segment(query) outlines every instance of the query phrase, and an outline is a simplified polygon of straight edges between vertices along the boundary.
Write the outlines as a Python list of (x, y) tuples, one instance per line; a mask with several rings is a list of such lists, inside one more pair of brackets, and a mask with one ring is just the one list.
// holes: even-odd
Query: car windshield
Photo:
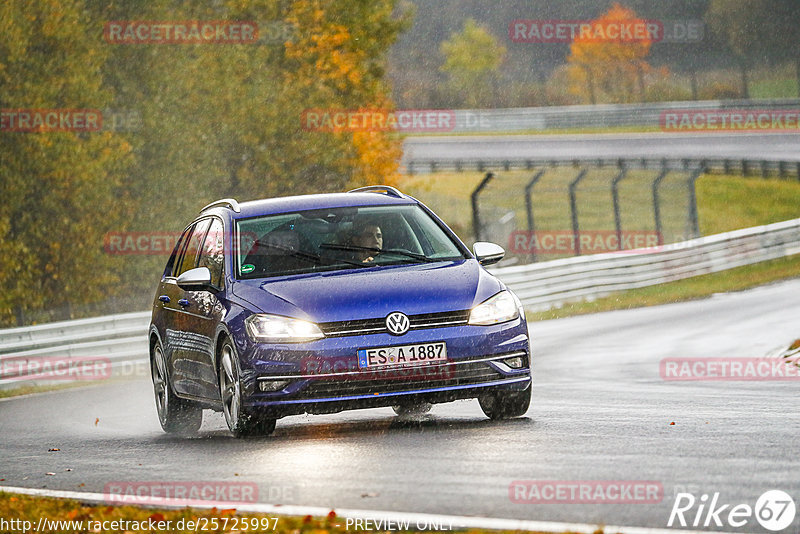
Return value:
[(460, 260), (467, 257), (459, 247), (437, 223), (418, 205), (349, 207), (294, 212), (244, 219), (237, 222), (237, 272), (239, 278), (248, 279), (344, 269), (356, 269), (390, 265)]

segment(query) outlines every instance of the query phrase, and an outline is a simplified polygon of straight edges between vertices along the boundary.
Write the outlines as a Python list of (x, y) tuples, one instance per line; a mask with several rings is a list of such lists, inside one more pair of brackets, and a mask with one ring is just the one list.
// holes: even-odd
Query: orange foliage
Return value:
[[(569, 66), (567, 70), (570, 94), (577, 95), (585, 102), (591, 102), (593, 91), (596, 102), (631, 102), (641, 97), (640, 86), (644, 76), (651, 75), (666, 76), (664, 69), (654, 70), (645, 60), (649, 53), (653, 41), (647, 28), (652, 28), (653, 22), (639, 18), (633, 10), (614, 3), (607, 13), (591, 22), (591, 31), (579, 33), (570, 46)], [(619, 28), (627, 30), (620, 33)]]

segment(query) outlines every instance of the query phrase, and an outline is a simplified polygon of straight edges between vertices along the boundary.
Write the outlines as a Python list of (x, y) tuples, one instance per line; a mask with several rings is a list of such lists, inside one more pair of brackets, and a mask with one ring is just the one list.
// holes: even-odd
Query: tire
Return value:
[(432, 403), (419, 402), (421, 403), (409, 404), (404, 404), (392, 406), (392, 408), (398, 416), (420, 416), (429, 412), (432, 407)]
[(268, 417), (249, 411), (242, 406), (241, 386), (238, 359), (235, 349), (230, 339), (225, 339), (221, 347), (219, 357), (219, 383), (223, 412), (228, 427), (235, 437), (262, 436), (269, 435), (274, 431), (277, 419)]
[(160, 341), (157, 341), (152, 350), (151, 367), (151, 375), (153, 383), (156, 407), (159, 420), (162, 428), (166, 433), (188, 435), (196, 434), (202, 423), (202, 408), (189, 401), (180, 398), (172, 391), (163, 350)]
[(493, 420), (497, 420), (523, 416), (530, 407), (532, 386), (521, 392), (511, 391), (499, 392), (479, 397), (479, 403), (482, 410), (486, 416)]

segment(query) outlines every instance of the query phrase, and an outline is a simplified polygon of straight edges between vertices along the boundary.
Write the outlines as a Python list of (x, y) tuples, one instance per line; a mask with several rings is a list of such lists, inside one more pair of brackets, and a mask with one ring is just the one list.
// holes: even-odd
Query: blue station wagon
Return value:
[(239, 203), (229, 198), (207, 205), (184, 231), (169, 259), (155, 295), (149, 338), (151, 369), (158, 415), (163, 431), (186, 434), (199, 430), (203, 409), (222, 411), (230, 431), (237, 436), (270, 434), (280, 417), (306, 413), (319, 414), (359, 408), (392, 407), (398, 415), (425, 413), (433, 404), (477, 397), (484, 414), (493, 419), (521, 416), (528, 410), (531, 398), (530, 345), (523, 308), (518, 298), (483, 267), (502, 260), (504, 249), (492, 243), (476, 242), (471, 252), (433, 212), (417, 200), (389, 186), (371, 186), (344, 193), (297, 196)]

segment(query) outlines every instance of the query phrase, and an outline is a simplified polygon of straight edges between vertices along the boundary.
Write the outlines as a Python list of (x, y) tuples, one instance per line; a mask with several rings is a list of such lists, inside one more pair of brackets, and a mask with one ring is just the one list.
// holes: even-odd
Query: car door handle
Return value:
[(190, 301), (186, 299), (180, 299), (178, 302), (179, 305), (183, 307), (187, 307), (190, 305)]
[(169, 296), (165, 295), (162, 295), (158, 297), (158, 300), (165, 303), (169, 303), (170, 301), (170, 300)]

